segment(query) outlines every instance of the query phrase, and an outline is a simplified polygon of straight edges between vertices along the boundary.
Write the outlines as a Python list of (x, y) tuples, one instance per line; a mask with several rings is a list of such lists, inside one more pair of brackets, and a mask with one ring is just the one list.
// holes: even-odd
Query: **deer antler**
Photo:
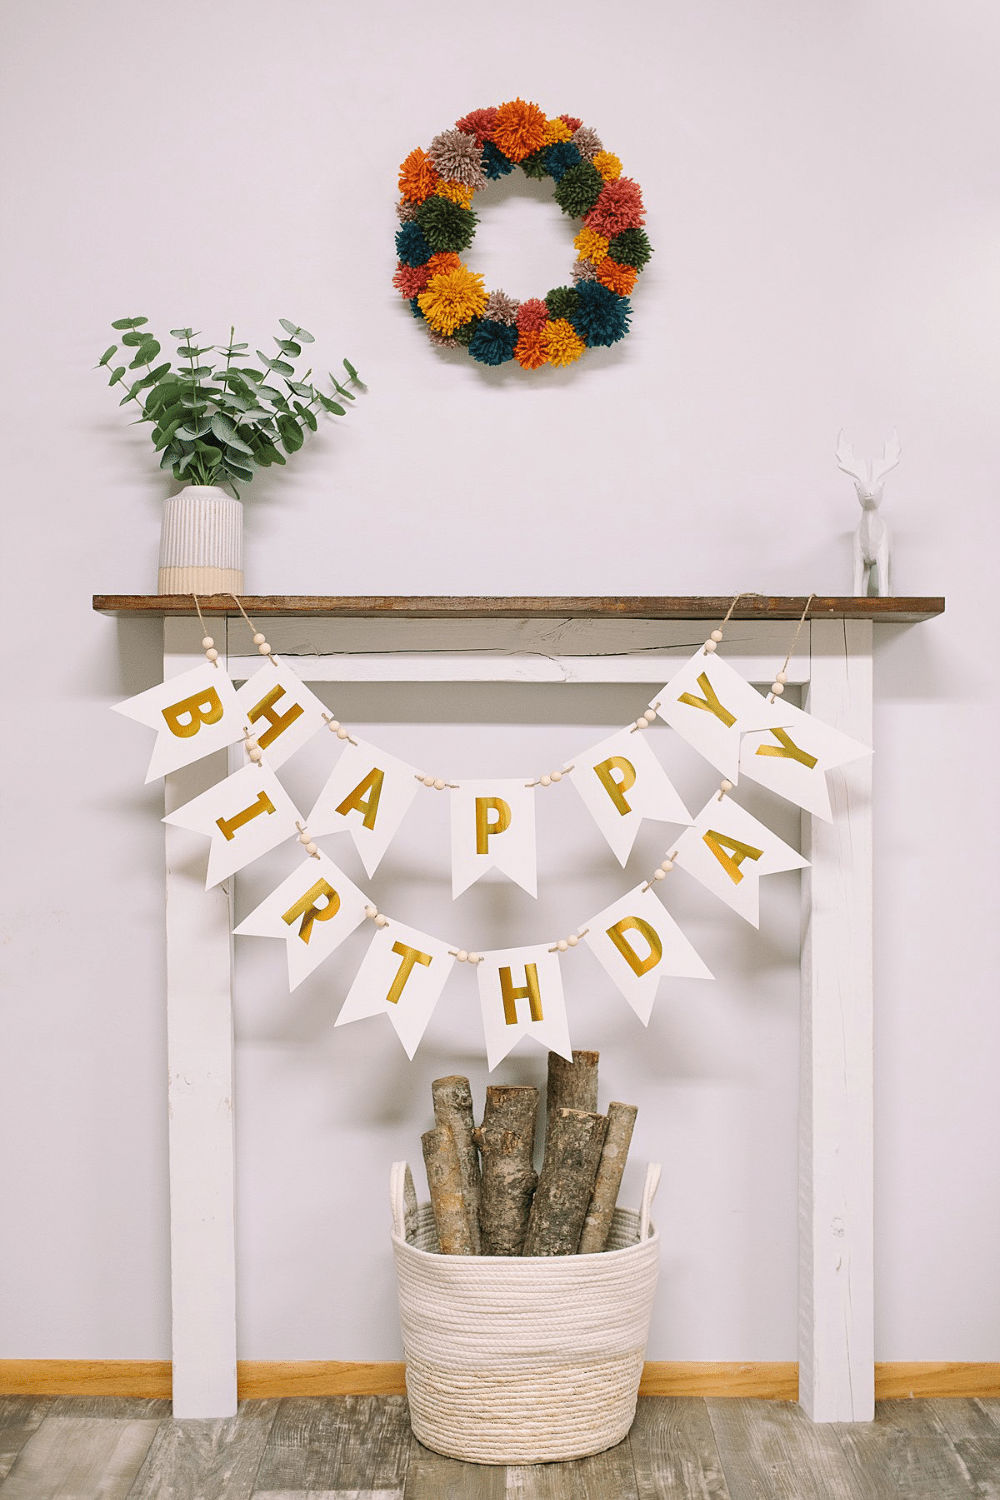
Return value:
[(855, 480), (858, 484), (867, 485), (868, 481), (868, 465), (866, 460), (855, 459), (851, 443), (846, 440), (843, 429), (838, 434), (836, 456), (839, 468)]
[(877, 461), (873, 460), (871, 465), (872, 471), (871, 484), (872, 488), (880, 484), (886, 475), (900, 462), (901, 448), (897, 431), (894, 428), (891, 437), (884, 442), (882, 459)]

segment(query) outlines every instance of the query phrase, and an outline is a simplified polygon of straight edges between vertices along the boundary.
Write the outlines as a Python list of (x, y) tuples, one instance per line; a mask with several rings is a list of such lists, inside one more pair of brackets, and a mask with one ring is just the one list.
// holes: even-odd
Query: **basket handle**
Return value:
[(397, 1238), (405, 1240), (407, 1236), (407, 1218), (414, 1222), (417, 1204), (416, 1193), (410, 1168), (405, 1161), (392, 1163), (390, 1174), (390, 1201), (393, 1223), (393, 1231)]
[(661, 1165), (657, 1163), (648, 1163), (641, 1202), (639, 1240), (643, 1241), (650, 1235), (650, 1209), (658, 1187), (661, 1175)]

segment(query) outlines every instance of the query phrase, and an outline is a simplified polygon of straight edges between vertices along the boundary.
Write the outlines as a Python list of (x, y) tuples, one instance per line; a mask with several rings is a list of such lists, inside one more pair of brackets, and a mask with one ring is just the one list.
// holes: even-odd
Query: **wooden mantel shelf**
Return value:
[[(266, 596), (240, 596), (240, 603), (252, 615), (262, 617), (356, 617), (407, 616), (411, 618), (524, 617), (692, 620), (718, 620), (727, 613), (733, 596), (659, 597), (652, 596), (614, 597), (539, 596), (535, 597), (365, 596)], [(944, 597), (814, 597), (809, 607), (810, 619), (868, 619), (885, 623), (915, 623), (945, 612)], [(187, 616), (196, 614), (192, 595), (97, 595), (93, 597), (93, 610), (112, 615)], [(732, 615), (737, 620), (797, 620), (806, 608), (807, 597), (748, 595), (740, 599)], [(198, 605), (204, 615), (235, 615), (240, 613), (232, 595), (198, 597)]]

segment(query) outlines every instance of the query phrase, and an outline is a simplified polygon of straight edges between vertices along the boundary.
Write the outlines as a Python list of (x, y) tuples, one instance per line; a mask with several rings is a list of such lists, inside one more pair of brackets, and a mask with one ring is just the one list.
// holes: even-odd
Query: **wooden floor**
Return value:
[(0, 1396), (0, 1500), (549, 1500), (959, 1500), (1000, 1500), (1000, 1399), (943, 1399), (882, 1402), (874, 1424), (811, 1425), (796, 1405), (755, 1400), (642, 1398), (632, 1434), (619, 1446), (593, 1458), (569, 1463), (504, 1468), (464, 1464), (430, 1453), (412, 1438), (403, 1396), (306, 1398), (245, 1402), (229, 1421), (172, 1421), (166, 1401)]

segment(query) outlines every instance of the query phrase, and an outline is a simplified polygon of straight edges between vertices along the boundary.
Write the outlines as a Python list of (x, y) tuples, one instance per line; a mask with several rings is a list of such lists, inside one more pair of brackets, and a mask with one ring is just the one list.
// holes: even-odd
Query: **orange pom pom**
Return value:
[(435, 275), (447, 271), (456, 269), (462, 265), (458, 252), (451, 252), (439, 252), (431, 256), (426, 265), (431, 275)]
[(542, 330), (521, 333), (514, 350), (514, 356), (520, 366), (525, 369), (532, 370), (538, 368), (547, 362), (547, 356), (543, 344), (543, 335)]
[(629, 295), (634, 288), (638, 273), (635, 268), (617, 263), (608, 256), (597, 266), (596, 280), (616, 294), (623, 296)]
[(555, 366), (566, 366), (578, 360), (584, 352), (586, 346), (567, 319), (558, 319), (548, 322), (541, 336), (543, 344), (549, 363)]
[(398, 180), (399, 189), (402, 195), (413, 203), (420, 204), (433, 193), (440, 179), (427, 154), (422, 148), (418, 147), (409, 153), (401, 165)]
[(499, 105), (491, 138), (498, 148), (510, 161), (519, 162), (545, 145), (546, 117), (538, 105), (517, 99)]

